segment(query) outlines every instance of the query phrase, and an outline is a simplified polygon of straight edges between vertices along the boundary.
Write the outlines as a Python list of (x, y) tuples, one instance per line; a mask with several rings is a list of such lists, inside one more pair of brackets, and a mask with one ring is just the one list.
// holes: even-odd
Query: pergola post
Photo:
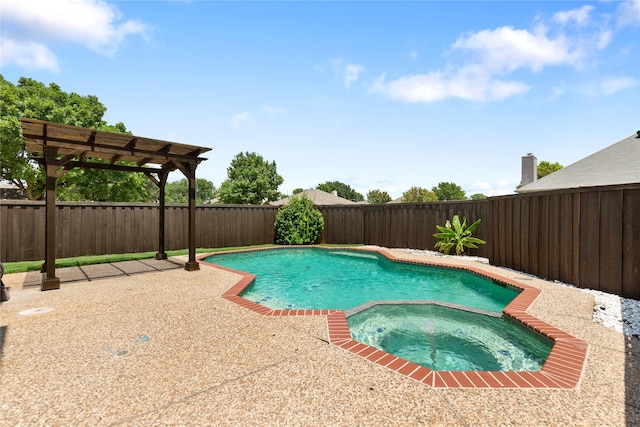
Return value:
[(158, 173), (159, 180), (158, 184), (159, 190), (159, 219), (158, 252), (155, 256), (155, 259), (160, 260), (167, 259), (167, 255), (165, 252), (165, 187), (168, 175), (168, 171), (163, 168), (161, 172)]
[(60, 288), (60, 279), (55, 276), (56, 242), (56, 209), (55, 205), (56, 165), (56, 159), (57, 149), (45, 146), (43, 151), (45, 164), (46, 178), (45, 190), (46, 190), (45, 254), (44, 275), (41, 286), (41, 291), (51, 290)]
[(196, 181), (195, 172), (197, 164), (193, 163), (184, 164), (180, 169), (187, 178), (189, 185), (189, 191), (188, 234), (189, 257), (188, 261), (185, 265), (185, 269), (188, 271), (192, 271), (199, 270), (199, 265), (195, 258), (196, 254), (196, 231), (195, 227), (196, 221)]

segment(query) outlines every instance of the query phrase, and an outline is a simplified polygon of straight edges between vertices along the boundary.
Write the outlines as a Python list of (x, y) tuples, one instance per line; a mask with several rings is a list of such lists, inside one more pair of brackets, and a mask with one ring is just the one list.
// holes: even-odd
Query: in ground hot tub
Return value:
[(486, 312), (433, 302), (396, 302), (370, 303), (349, 311), (346, 317), (353, 339), (375, 348), (433, 370), (461, 371), (540, 371), (554, 343), (540, 334), (499, 313)]

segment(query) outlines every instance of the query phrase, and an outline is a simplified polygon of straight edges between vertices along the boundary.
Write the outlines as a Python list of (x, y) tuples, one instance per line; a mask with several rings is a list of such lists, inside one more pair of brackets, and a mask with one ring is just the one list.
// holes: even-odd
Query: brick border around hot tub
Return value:
[[(553, 341), (552, 349), (540, 371), (435, 371), (377, 349), (352, 339), (345, 315), (344, 310), (275, 310), (245, 299), (239, 295), (256, 279), (255, 275), (210, 263), (202, 260), (212, 255), (261, 250), (277, 250), (281, 247), (271, 247), (220, 252), (198, 256), (199, 262), (209, 266), (238, 274), (243, 277), (223, 294), (223, 298), (264, 316), (326, 316), (330, 343), (354, 354), (432, 387), (441, 388), (514, 388), (539, 389), (572, 389), (578, 387), (585, 368), (588, 346), (585, 342), (542, 321), (526, 312), (541, 292), (541, 290), (472, 266), (454, 266), (426, 261), (410, 260), (398, 257), (383, 249), (348, 247), (333, 247), (313, 246), (313, 248), (332, 250), (349, 250), (378, 253), (391, 261), (463, 270), (468, 271), (518, 289), (523, 290), (513, 301), (504, 308), (503, 313)], [(284, 248), (308, 248), (312, 246), (284, 246)]]

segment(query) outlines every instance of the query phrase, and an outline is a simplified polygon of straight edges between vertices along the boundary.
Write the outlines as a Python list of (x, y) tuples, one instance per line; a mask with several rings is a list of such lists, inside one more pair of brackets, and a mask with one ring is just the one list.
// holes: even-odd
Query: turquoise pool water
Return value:
[(374, 306), (350, 316), (347, 320), (353, 339), (433, 370), (540, 371), (551, 349), (551, 341), (534, 332), (530, 332), (506, 318), (496, 317), (435, 305), (403, 305), (386, 304)]
[(378, 254), (359, 251), (300, 248), (256, 251), (215, 255), (208, 257), (205, 261), (258, 275), (256, 281), (243, 292), (242, 297), (273, 309), (349, 309), (373, 300), (436, 300), (494, 312), (501, 312), (506, 305), (517, 296), (519, 290), (498, 284), (491, 280), (466, 271), (393, 262)]

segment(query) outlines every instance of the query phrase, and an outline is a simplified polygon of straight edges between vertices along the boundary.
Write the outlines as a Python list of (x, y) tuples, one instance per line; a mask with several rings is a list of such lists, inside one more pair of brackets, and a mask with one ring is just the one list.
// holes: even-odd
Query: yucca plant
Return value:
[(468, 227), (466, 217), (461, 224), (458, 215), (455, 215), (452, 221), (447, 220), (444, 227), (437, 225), (436, 227), (441, 232), (432, 235), (440, 240), (434, 245), (438, 250), (446, 254), (450, 253), (451, 249), (455, 248), (456, 255), (460, 255), (464, 253), (464, 248), (477, 248), (479, 244), (485, 244), (486, 242), (471, 235), (481, 221), (480, 218)]

